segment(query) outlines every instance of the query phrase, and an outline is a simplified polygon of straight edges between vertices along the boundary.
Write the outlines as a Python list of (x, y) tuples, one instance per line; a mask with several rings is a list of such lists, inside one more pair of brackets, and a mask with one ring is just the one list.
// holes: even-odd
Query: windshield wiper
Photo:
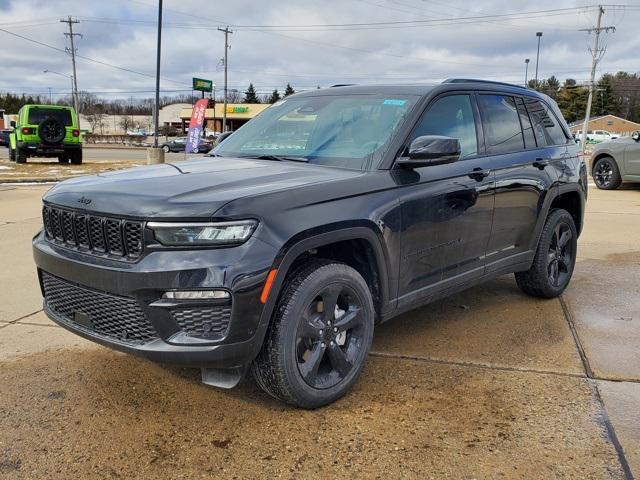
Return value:
[(309, 161), (306, 157), (290, 156), (282, 156), (267, 154), (263, 155), (245, 157), (247, 158), (252, 158), (264, 160), (287, 161), (291, 161), (307, 163)]

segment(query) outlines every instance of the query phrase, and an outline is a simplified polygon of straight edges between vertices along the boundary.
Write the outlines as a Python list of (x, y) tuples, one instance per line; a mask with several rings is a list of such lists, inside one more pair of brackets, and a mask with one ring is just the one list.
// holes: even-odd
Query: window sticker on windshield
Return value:
[(406, 100), (394, 99), (386, 99), (383, 101), (383, 105), (402, 106), (403, 106), (406, 104)]

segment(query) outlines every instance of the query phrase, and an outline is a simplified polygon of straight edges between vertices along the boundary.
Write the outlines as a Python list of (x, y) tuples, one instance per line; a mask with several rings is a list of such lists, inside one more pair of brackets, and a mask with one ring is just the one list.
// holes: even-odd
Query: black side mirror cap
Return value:
[(431, 135), (427, 135), (418, 137), (412, 141), (409, 147), (408, 156), (397, 160), (397, 165), (407, 168), (416, 168), (433, 165), (438, 165), (450, 163), (456, 161), (460, 158), (461, 148), (459, 140), (451, 137)]

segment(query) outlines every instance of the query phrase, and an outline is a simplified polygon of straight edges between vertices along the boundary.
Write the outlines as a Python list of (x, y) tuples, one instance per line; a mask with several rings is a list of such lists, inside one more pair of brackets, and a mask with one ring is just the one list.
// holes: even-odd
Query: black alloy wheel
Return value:
[(49, 117), (41, 122), (38, 127), (38, 133), (43, 143), (51, 145), (61, 143), (64, 139), (66, 135), (66, 130), (64, 125), (58, 120), (52, 117)]
[(312, 301), (304, 311), (302, 321), (299, 326), (296, 340), (297, 366), (304, 381), (313, 388), (324, 389), (335, 386), (348, 376), (360, 356), (365, 344), (365, 329), (362, 311), (362, 303), (355, 291), (347, 285), (337, 283), (326, 286)]
[(573, 260), (575, 254), (571, 240), (573, 236), (572, 230), (568, 224), (563, 222), (559, 222), (554, 229), (549, 247), (547, 258), (547, 271), (550, 284), (556, 288), (566, 284), (571, 273)]
[(599, 189), (608, 190), (612, 190), (617, 188), (620, 186), (621, 182), (620, 172), (614, 159), (610, 157), (601, 157), (595, 164), (592, 173), (596, 185)]

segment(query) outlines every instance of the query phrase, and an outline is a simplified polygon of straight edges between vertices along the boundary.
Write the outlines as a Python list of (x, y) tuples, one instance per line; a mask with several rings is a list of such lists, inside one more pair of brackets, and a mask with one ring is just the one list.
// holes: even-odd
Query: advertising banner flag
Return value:
[(193, 108), (192, 115), (190, 120), (185, 151), (187, 153), (197, 152), (200, 141), (205, 119), (206, 109), (208, 105), (208, 99), (202, 99), (197, 101)]

